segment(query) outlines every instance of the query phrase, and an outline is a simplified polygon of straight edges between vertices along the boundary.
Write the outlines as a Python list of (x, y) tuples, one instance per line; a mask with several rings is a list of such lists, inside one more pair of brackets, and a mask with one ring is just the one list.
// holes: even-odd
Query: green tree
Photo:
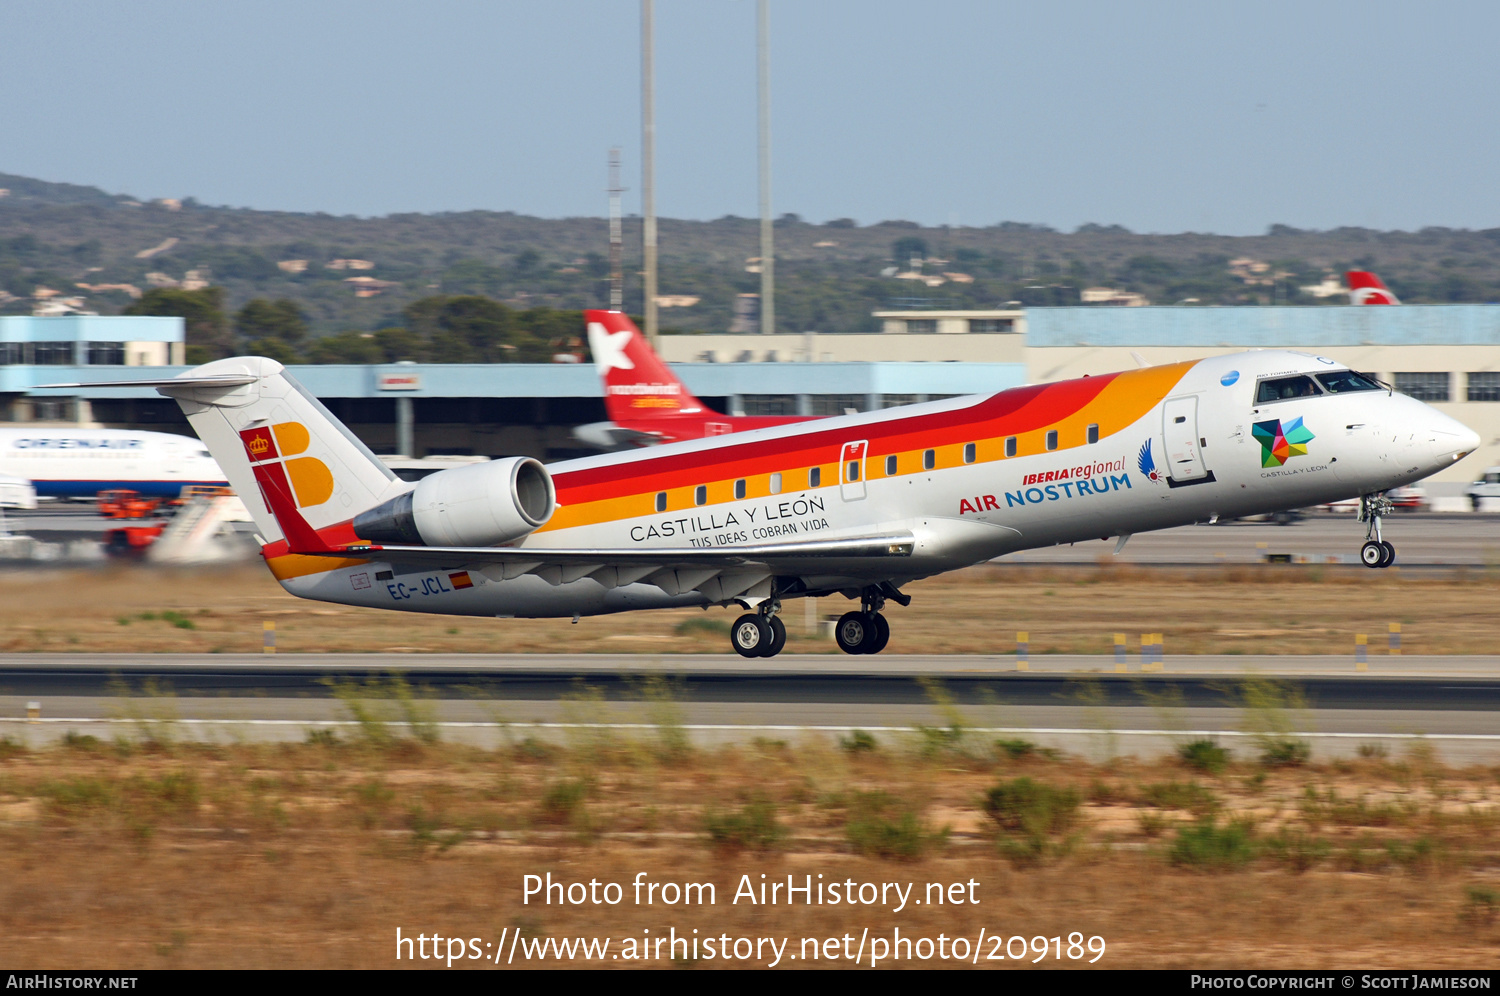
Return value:
[(172, 288), (157, 288), (146, 292), (140, 299), (124, 309), (124, 314), (136, 315), (181, 317), (185, 324), (186, 360), (194, 364), (234, 355), (234, 343), (224, 309), (222, 287), (207, 287), (196, 290), (184, 290)]
[(928, 245), (922, 238), (914, 236), (905, 236), (894, 241), (892, 245), (893, 259), (898, 266), (906, 266), (911, 259), (925, 259), (928, 251)]
[(307, 322), (300, 308), (294, 301), (283, 299), (271, 301), (261, 297), (250, 301), (235, 314), (234, 331), (243, 348), (249, 353), (268, 356), (284, 363), (299, 362), (299, 352), (307, 335)]
[(381, 348), (374, 335), (352, 331), (323, 337), (313, 341), (306, 351), (306, 362), (317, 364), (371, 364), (384, 362)]

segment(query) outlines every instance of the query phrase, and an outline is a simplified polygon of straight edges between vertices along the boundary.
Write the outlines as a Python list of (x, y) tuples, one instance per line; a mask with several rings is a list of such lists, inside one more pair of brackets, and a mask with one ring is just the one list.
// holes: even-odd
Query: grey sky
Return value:
[[(1256, 234), (1275, 221), (1301, 227), (1500, 227), (1498, 4), (1473, 2), (1047, 3), (772, 0), (774, 209), (818, 221), (839, 217), (980, 225), (1018, 219), (1069, 229), (1083, 222), (1118, 223), (1139, 231)], [(607, 148), (624, 147), (628, 211), (639, 206), (639, 4), (633, 0), (425, 0), (245, 0), (237, 4), (140, 0), (111, 3), (9, 0), (0, 16), (0, 170), (146, 196), (195, 196), (206, 203), (357, 215), (482, 208), (549, 216), (604, 214)], [(754, 0), (657, 0), (658, 210), (665, 217), (702, 218), (755, 214)]]

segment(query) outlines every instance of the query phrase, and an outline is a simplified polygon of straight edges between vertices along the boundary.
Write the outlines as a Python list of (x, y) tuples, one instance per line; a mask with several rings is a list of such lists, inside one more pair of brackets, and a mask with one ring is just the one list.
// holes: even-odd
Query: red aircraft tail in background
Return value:
[(696, 397), (654, 352), (629, 317), (617, 311), (591, 310), (584, 312), (590, 349), (603, 384), (606, 413), (610, 421), (577, 427), (575, 435), (589, 443), (610, 448), (625, 444), (643, 445), (700, 438), (809, 420), (803, 416), (738, 416), (718, 414)]
[(1400, 301), (1384, 284), (1376, 274), (1366, 271), (1348, 271), (1345, 276), (1350, 290), (1351, 305), (1400, 305)]

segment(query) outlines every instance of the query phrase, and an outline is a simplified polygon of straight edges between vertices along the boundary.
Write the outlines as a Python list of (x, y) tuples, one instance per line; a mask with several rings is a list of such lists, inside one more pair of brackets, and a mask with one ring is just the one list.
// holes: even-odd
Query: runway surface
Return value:
[[(505, 655), (287, 655), (9, 655), (0, 657), (0, 735), (47, 741), (70, 731), (149, 736), (170, 728), (174, 735), (208, 739), (301, 740), (311, 728), (352, 724), (351, 698), (398, 724), (418, 714), (437, 724), (445, 738), (492, 746), (521, 736), (566, 737), (605, 726), (647, 737), (665, 725), (681, 726), (697, 739), (709, 742), (838, 734), (857, 727), (900, 738), (921, 727), (1005, 730), (1076, 753), (1162, 753), (1187, 736), (1208, 735), (1243, 739), (1256, 729), (1280, 726), (1307, 736), (1318, 756), (1343, 756), (1370, 742), (1398, 751), (1423, 736), (1449, 761), (1489, 763), (1500, 757), (1500, 657), (1374, 659), (1362, 673), (1350, 658), (1167, 657), (1162, 671), (1141, 673), (1136, 659), (1120, 674), (1109, 657), (1060, 656), (1032, 660), (1022, 672), (1013, 657), (882, 656), (874, 659), (787, 655), (761, 664), (725, 656)], [(36, 702), (41, 723), (27, 722), (28, 704)], [(411, 690), (393, 695), (393, 673)]]

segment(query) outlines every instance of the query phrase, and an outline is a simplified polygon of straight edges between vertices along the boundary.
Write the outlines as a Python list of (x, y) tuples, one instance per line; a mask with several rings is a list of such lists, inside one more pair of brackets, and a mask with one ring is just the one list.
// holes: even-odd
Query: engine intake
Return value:
[(414, 489), (356, 516), (352, 523), (355, 535), (370, 542), (430, 546), (491, 546), (517, 539), (544, 524), (555, 511), (555, 488), (547, 471), (537, 460), (522, 456), (439, 471), (417, 482)]

